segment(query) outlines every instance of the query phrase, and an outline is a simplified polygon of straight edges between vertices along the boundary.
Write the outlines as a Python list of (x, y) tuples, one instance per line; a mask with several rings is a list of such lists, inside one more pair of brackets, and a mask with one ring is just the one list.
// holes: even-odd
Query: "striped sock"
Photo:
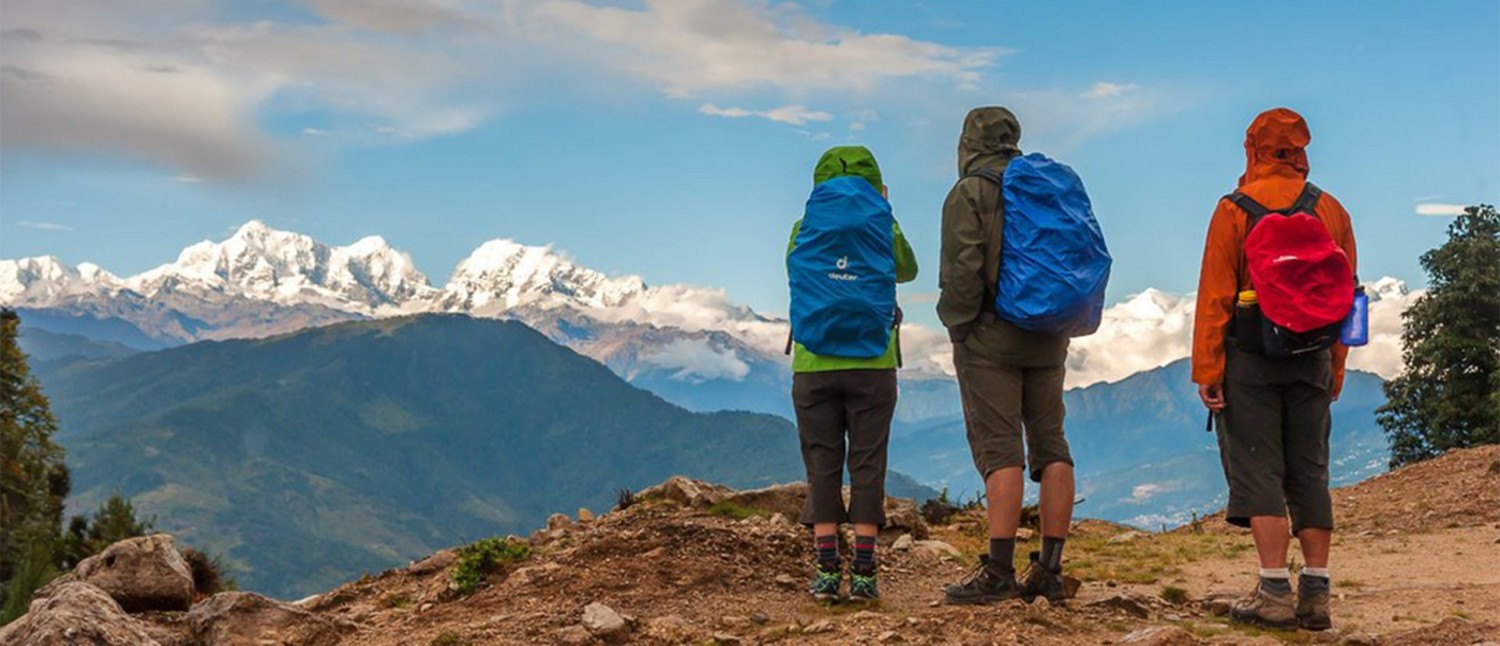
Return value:
[(854, 559), (853, 563), (856, 567), (867, 570), (873, 568), (876, 562), (875, 558), (876, 540), (876, 536), (856, 536), (855, 540)]
[(815, 546), (819, 565), (829, 566), (825, 569), (832, 569), (837, 568), (840, 562), (840, 558), (838, 548), (838, 538), (836, 534), (832, 534), (824, 536), (815, 536)]

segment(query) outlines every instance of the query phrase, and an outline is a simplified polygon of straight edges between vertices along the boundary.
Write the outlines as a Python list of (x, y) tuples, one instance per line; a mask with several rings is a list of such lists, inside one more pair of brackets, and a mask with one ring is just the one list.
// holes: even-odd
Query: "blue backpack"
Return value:
[(888, 348), (896, 318), (896, 288), (893, 243), (894, 218), (889, 202), (862, 177), (838, 177), (818, 184), (811, 193), (787, 263), (790, 291), (790, 314), (793, 339), (817, 355), (851, 358), (875, 358), (883, 355)]
[(973, 174), (999, 185), (1003, 193), (1003, 235), (999, 275), (994, 304), (998, 316), (1022, 329), (1072, 337), (1090, 335), (1099, 327), (1112, 261), (1081, 180), (1072, 169), (1037, 152), (1013, 158), (1002, 175), (997, 169), (985, 169)]

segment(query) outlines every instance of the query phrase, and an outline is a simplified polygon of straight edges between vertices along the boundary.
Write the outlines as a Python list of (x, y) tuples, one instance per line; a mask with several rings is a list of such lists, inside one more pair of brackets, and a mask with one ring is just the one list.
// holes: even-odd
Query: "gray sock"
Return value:
[(1262, 576), (1259, 581), (1262, 589), (1269, 593), (1279, 596), (1289, 595), (1293, 592), (1289, 578), (1268, 577)]
[(1304, 573), (1300, 575), (1298, 589), (1303, 592), (1328, 592), (1330, 588), (1330, 580), (1328, 577)]

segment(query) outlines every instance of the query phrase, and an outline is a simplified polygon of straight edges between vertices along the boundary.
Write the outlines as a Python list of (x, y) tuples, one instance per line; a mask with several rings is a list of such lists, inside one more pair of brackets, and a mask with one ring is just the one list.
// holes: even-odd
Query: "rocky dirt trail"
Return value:
[[(495, 566), (471, 594), (455, 590), (454, 577), (468, 559), (454, 549), (290, 605), (243, 592), (216, 595), (184, 612), (177, 609), (128, 614), (84, 579), (58, 585), (27, 617), (0, 632), (0, 643), (259, 644), (459, 645), (572, 643), (719, 644), (794, 643), (833, 644), (1207, 644), (1211, 643), (1444, 644), (1500, 643), (1500, 446), (1462, 451), (1336, 492), (1335, 503), (1344, 524), (1336, 538), (1334, 631), (1273, 633), (1231, 625), (1223, 617), (1229, 601), (1252, 583), (1253, 549), (1249, 537), (1214, 518), (1167, 533), (1146, 533), (1099, 521), (1079, 521), (1068, 547), (1068, 571), (1085, 581), (1076, 598), (1061, 606), (1017, 601), (979, 608), (940, 605), (940, 586), (965, 575), (985, 541), (979, 515), (964, 511), (929, 527), (908, 501), (889, 501), (892, 531), (882, 537), (882, 602), (873, 606), (814, 604), (802, 590), (809, 572), (806, 530), (791, 523), (804, 491), (797, 484), (743, 493), (680, 478), (641, 493), (629, 508), (601, 515), (554, 516), (547, 529), (507, 544), (530, 553)], [(66, 618), (97, 622), (111, 638), (91, 643), (57, 638)], [(116, 597), (121, 576), (93, 575)], [(1026, 533), (1020, 558), (1038, 542)]]

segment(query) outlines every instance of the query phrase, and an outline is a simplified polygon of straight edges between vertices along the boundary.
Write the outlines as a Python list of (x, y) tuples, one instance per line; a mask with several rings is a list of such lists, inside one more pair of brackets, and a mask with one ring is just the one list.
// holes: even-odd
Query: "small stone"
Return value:
[(753, 624), (762, 626), (767, 624), (770, 620), (769, 616), (762, 612), (757, 611), (751, 614), (749, 618)]
[(777, 575), (774, 580), (779, 585), (786, 587), (793, 587), (797, 585), (797, 579), (787, 574), (783, 573)]
[(558, 634), (558, 642), (564, 644), (587, 644), (593, 641), (593, 635), (584, 626), (578, 625), (572, 625), (560, 630)]
[(784, 525), (791, 524), (787, 516), (779, 512), (775, 512), (769, 519), (769, 524), (774, 525)]
[(1114, 588), (1118, 587), (1118, 583), (1113, 580), (1107, 580), (1104, 585), (1109, 588)]
[(1117, 594), (1112, 596), (1092, 602), (1086, 605), (1095, 608), (1105, 608), (1118, 610), (1130, 615), (1143, 619), (1149, 618), (1150, 612), (1147, 606), (1135, 598), (1126, 594)]
[(913, 543), (914, 548), (920, 549), (939, 557), (961, 558), (962, 554), (959, 550), (950, 544), (937, 540), (920, 540)]
[(903, 643), (905, 640), (900, 634), (895, 631), (887, 631), (879, 635), (877, 639), (880, 643)]
[(419, 613), (425, 612), (430, 610), (434, 607), (434, 603), (428, 602), (420, 605), (418, 609)]
[(1035, 535), (1035, 531), (1028, 528), (1023, 527), (1017, 528), (1015, 537), (1018, 542), (1026, 542), (1031, 540)]
[(1148, 646), (1187, 646), (1200, 643), (1198, 639), (1181, 627), (1173, 626), (1155, 626), (1134, 631), (1122, 638), (1120, 644), (1140, 644)]
[(592, 522), (596, 518), (593, 512), (586, 508), (579, 508), (576, 515), (578, 522)]
[(723, 616), (720, 620), (721, 624), (727, 627), (744, 627), (750, 625), (751, 621), (748, 617), (740, 616)]
[(805, 634), (817, 634), (831, 632), (835, 629), (832, 623), (827, 620), (820, 620), (805, 627), (802, 632)]
[(911, 549), (914, 542), (914, 540), (911, 534), (902, 534), (891, 544), (891, 549), (897, 551), (905, 551)]
[(584, 609), (580, 623), (589, 633), (607, 640), (622, 638), (629, 629), (625, 619), (611, 607), (598, 602), (594, 602), (587, 605)]
[(547, 530), (551, 533), (570, 528), (573, 524), (572, 520), (564, 514), (559, 513), (555, 513), (547, 518)]
[(739, 637), (735, 635), (721, 632), (713, 634), (713, 641), (716, 646), (740, 646), (744, 641)]
[(1373, 634), (1368, 633), (1357, 632), (1345, 636), (1337, 642), (1341, 646), (1377, 646), (1380, 642), (1379, 637)]

